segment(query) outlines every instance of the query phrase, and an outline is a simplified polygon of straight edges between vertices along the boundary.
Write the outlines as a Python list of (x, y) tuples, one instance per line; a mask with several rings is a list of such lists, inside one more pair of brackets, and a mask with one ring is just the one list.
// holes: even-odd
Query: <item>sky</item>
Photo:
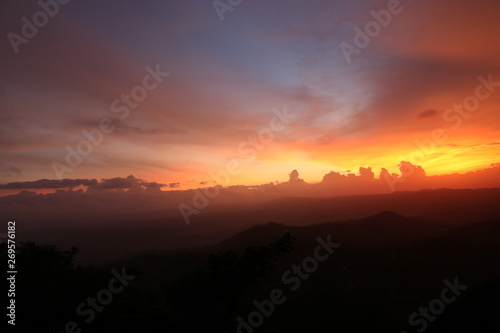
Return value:
[[(209, 0), (130, 1), (72, 1), (54, 6), (55, 1), (47, 1), (51, 15), (36, 14), (43, 9), (38, 2), (8, 0), (0, 2), (0, 28), (4, 36), (0, 50), (0, 183), (35, 181), (41, 179), (110, 179), (132, 175), (152, 183), (169, 184), (166, 188), (186, 189), (220, 182), (224, 175), (229, 177), (227, 184), (249, 185), (288, 180), (288, 174), (296, 168), (307, 182), (319, 182), (327, 172), (356, 173), (360, 167), (371, 167), (377, 176), (382, 168), (398, 173), (401, 160), (422, 166), (429, 177), (484, 169), (498, 161), (500, 135), (500, 3), (496, 0), (463, 1), (441, 0), (396, 1), (248, 0), (215, 3)], [(39, 26), (36, 33), (29, 26), (35, 20)]]

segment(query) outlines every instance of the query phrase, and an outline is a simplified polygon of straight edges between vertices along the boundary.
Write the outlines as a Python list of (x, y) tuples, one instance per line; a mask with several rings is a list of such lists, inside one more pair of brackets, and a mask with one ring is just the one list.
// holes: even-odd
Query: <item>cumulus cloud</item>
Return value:
[(360, 167), (359, 170), (359, 172), (361, 179), (366, 180), (373, 180), (374, 178), (374, 173), (370, 167), (368, 168)]
[(333, 172), (333, 171), (325, 175), (324, 176), (322, 182), (326, 184), (330, 183), (334, 183), (342, 181), (346, 179), (347, 177), (343, 175), (338, 172)]
[(291, 182), (300, 180), (299, 178), (299, 174), (297, 170), (293, 170), (289, 175), (289, 181)]
[(420, 166), (414, 165), (412, 163), (405, 161), (401, 161), (399, 165), (399, 169), (403, 177), (407, 179), (412, 180), (418, 181), (424, 179), (426, 176), (425, 170)]

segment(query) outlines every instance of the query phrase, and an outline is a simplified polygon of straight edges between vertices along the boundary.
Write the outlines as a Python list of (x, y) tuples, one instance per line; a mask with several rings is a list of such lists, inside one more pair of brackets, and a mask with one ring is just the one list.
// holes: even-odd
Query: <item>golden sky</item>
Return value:
[[(93, 179), (133, 176), (167, 184), (174, 183), (182, 189), (214, 183), (214, 174), (231, 169), (230, 184), (260, 184), (278, 180), (285, 181), (289, 172), (295, 168), (306, 181), (315, 182), (331, 171), (356, 173), (359, 167), (371, 167), (378, 177), (381, 167), (397, 173), (399, 161), (409, 161), (424, 168), (429, 176), (482, 169), (498, 161), (500, 138), (500, 3), (495, 0), (460, 2), (450, 0), (424, 1), (249, 1), (226, 13), (222, 22), (210, 1), (109, 1), (105, 3), (94, 1), (68, 3), (32, 38), (16, 47), (6, 37), (0, 54), (3, 70), (0, 79), (0, 183), (65, 178)], [(39, 9), (38, 4), (10, 3), (0, 5), (1, 31), (22, 35), (23, 16), (30, 17)], [(367, 40), (356, 33), (372, 26), (376, 16), (384, 20)], [(347, 59), (341, 44), (357, 48)]]

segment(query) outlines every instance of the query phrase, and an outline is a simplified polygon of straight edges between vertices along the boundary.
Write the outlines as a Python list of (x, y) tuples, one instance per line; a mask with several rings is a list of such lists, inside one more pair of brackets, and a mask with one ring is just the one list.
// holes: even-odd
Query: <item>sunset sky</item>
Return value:
[[(371, 38), (369, 44), (347, 60), (341, 48), (342, 42), (355, 46), (355, 27), (361, 28), (374, 19), (371, 11), (387, 10), (389, 1), (246, 0), (220, 17), (211, 0), (73, 1), (59, 7), (59, 11), (29, 40), (14, 47), (7, 34), (22, 35), (23, 17), (31, 19), (41, 8), (36, 1), (7, 0), (0, 3), (0, 26), (4, 37), (0, 53), (0, 183), (66, 178), (94, 179), (133, 176), (161, 183), (179, 183), (180, 190), (199, 186), (203, 182), (211, 182), (210, 173), (227, 169), (227, 164), (236, 161), (238, 167), (229, 183), (249, 185), (288, 180), (287, 173), (296, 168), (307, 182), (318, 182), (329, 171), (356, 172), (360, 166), (371, 167), (378, 177), (381, 167), (397, 173), (399, 161), (409, 161), (424, 168), (428, 175), (440, 175), (481, 169), (499, 161), (500, 139), (500, 2), (496, 0), (463, 1), (443, 0), (402, 1), (390, 22)], [(67, 166), (67, 147), (74, 149), (87, 138), (83, 133), (96, 133), (106, 119), (108, 131), (97, 144), (79, 146), (92, 151), (74, 166)], [(121, 97), (148, 86), (146, 97), (125, 113)], [(64, 165), (72, 170), (58, 175), (53, 165)], [(251, 148), (251, 137), (260, 137), (267, 142), (257, 141), (258, 148)], [(289, 121), (276, 118), (285, 112), (291, 115)], [(438, 138), (439, 146), (429, 146), (429, 141)], [(163, 72), (154, 80), (151, 71)]]

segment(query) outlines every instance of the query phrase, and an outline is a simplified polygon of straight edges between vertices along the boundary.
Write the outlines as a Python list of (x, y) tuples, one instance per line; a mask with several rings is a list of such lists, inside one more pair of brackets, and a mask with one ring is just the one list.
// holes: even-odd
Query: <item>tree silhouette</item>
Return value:
[(241, 302), (248, 299), (253, 288), (259, 285), (261, 278), (274, 268), (273, 262), (293, 249), (292, 244), (293, 238), (288, 232), (277, 241), (266, 246), (258, 247), (252, 246), (247, 248), (242, 255), (230, 250), (216, 255), (210, 255), (205, 266), (189, 276), (185, 276), (172, 285), (166, 287), (166, 295), (169, 306), (170, 320), (169, 324), (177, 328), (179, 332), (207, 332), (208, 328), (221, 332), (231, 329), (234, 318), (238, 315), (241, 308)]

